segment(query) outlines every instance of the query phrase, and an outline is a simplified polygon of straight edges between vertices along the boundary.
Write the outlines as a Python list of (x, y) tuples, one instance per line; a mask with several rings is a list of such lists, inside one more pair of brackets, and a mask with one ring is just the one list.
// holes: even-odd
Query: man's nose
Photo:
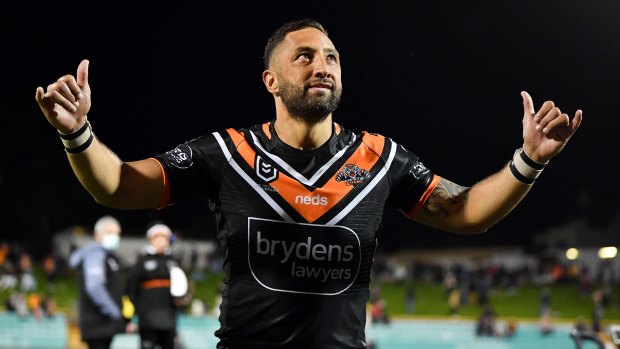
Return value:
[(328, 63), (327, 61), (327, 57), (326, 57), (322, 55), (317, 55), (314, 61), (314, 76), (324, 78), (329, 77), (327, 78), (332, 78), (332, 73), (331, 68)]

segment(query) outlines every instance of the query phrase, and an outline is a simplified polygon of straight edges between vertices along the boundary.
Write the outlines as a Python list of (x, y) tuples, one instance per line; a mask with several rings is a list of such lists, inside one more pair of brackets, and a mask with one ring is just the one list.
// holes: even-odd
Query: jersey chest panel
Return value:
[(224, 170), (218, 199), (222, 216), (225, 220), (227, 229), (220, 231), (220, 240), (225, 239), (229, 249), (231, 278), (237, 278), (248, 285), (253, 284), (272, 291), (328, 295), (367, 290), (370, 269), (376, 246), (376, 233), (379, 228), (385, 203), (389, 194), (389, 184), (385, 175), (381, 175), (384, 168), (383, 163), (376, 153), (362, 146), (357, 149), (341, 164), (326, 171), (327, 181), (320, 187), (307, 186), (283, 171), (266, 156), (259, 154), (240, 138), (236, 153), (231, 154), (229, 164)]

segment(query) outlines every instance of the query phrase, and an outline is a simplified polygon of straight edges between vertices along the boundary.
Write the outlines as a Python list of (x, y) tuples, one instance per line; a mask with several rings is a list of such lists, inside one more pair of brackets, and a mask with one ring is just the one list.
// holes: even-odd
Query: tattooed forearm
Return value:
[(425, 203), (422, 210), (428, 217), (433, 217), (441, 215), (447, 218), (453, 212), (465, 203), (468, 197), (469, 191), (470, 188), (461, 186), (442, 178), (437, 185), (430, 196)]

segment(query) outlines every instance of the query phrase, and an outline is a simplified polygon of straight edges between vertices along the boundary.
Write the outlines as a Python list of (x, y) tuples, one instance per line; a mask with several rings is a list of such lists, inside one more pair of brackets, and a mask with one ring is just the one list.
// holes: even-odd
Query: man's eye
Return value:
[(297, 56), (297, 60), (307, 61), (311, 59), (311, 56), (309, 54), (305, 53), (302, 53)]
[(328, 55), (327, 59), (332, 62), (337, 62), (337, 57), (334, 55)]

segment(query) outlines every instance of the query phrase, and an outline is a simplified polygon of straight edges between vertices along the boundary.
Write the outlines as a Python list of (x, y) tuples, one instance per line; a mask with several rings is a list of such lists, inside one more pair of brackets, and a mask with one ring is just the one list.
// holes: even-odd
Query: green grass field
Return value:
[[(489, 302), (494, 308), (499, 317), (513, 317), (531, 319), (538, 319), (540, 286), (522, 286), (513, 292), (497, 289), (490, 291)], [(553, 318), (569, 321), (573, 321), (576, 317), (581, 316), (586, 319), (591, 319), (593, 305), (591, 297), (581, 297), (576, 285), (556, 285), (551, 287), (551, 305)], [(446, 292), (441, 285), (432, 284), (416, 283), (415, 287), (417, 296), (416, 298), (414, 315), (427, 316), (449, 316)], [(381, 297), (387, 301), (389, 314), (395, 316), (405, 315), (405, 294), (408, 285), (382, 284), (381, 289)], [(481, 307), (476, 304), (475, 294), (468, 305), (461, 306), (458, 313), (460, 317), (469, 318), (477, 318), (481, 311)], [(612, 301), (612, 306), (606, 311), (605, 320), (620, 320), (620, 307), (616, 296)], [(614, 296), (618, 294), (618, 288), (613, 291)]]
[[(447, 317), (449, 313), (446, 293), (441, 285), (424, 283), (415, 283), (416, 300), (413, 314), (407, 314), (405, 306), (405, 293), (410, 284), (404, 283), (400, 285), (385, 283), (380, 285), (381, 291), (381, 298), (387, 301), (387, 310), (389, 315), (395, 317), (419, 316), (430, 317)], [(500, 318), (511, 317), (535, 320), (538, 316), (540, 287), (531, 285), (520, 286), (514, 293), (499, 289), (492, 290), (490, 294), (490, 303)], [(592, 309), (592, 297), (582, 297), (579, 293), (576, 285), (555, 285), (550, 287), (551, 291), (551, 306), (553, 319), (564, 321), (574, 321), (579, 315), (585, 319), (591, 319)], [(71, 314), (77, 299), (77, 291), (74, 278), (70, 276), (60, 277), (54, 286), (48, 285), (38, 269), (35, 273), (38, 281), (38, 289), (43, 293), (46, 289), (54, 293), (59, 310)], [(205, 273), (201, 281), (195, 283), (195, 296), (206, 302), (209, 312), (213, 310), (218, 288), (223, 276), (222, 274)], [(615, 287), (612, 292), (611, 305), (605, 314), (605, 321), (620, 321), (620, 309), (618, 296), (620, 288)], [(474, 296), (471, 303), (460, 308), (458, 315), (462, 318), (475, 318), (481, 313), (481, 307), (477, 305)], [(3, 308), (10, 291), (0, 291), (0, 300)]]

